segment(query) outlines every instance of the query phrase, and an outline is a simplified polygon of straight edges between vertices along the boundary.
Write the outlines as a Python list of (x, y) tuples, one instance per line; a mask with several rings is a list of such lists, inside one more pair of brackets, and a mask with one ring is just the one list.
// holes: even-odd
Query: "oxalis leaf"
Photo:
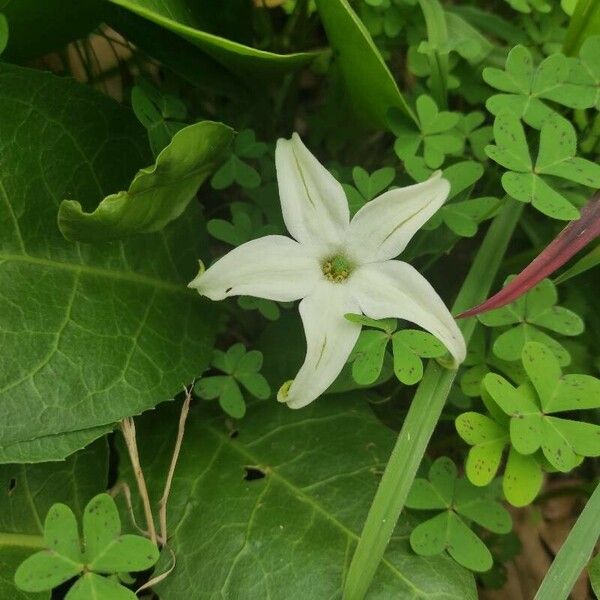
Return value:
[(64, 461), (37, 465), (0, 465), (0, 479), (5, 487), (0, 497), (0, 597), (9, 600), (49, 600), (50, 592), (26, 592), (15, 588), (14, 575), (20, 563), (35, 552), (44, 548), (43, 525), (44, 517), (56, 502), (70, 506), (79, 520), (83, 515), (83, 501), (105, 490), (107, 485), (108, 447), (103, 439)]
[(186, 284), (196, 272), (196, 257), (201, 255), (201, 223), (196, 207), (159, 233), (96, 246), (68, 243), (54, 224), (60, 200), (70, 195), (98, 202), (109, 190), (120, 189), (148, 157), (144, 132), (130, 112), (88, 88), (42, 72), (2, 65), (0, 71), (0, 138), (2, 168), (0, 173), (0, 366), (1, 448), (12, 447), (24, 462), (31, 451), (33, 460), (63, 457), (82, 446), (81, 432), (107, 425), (151, 407), (180, 391), (182, 385), (208, 366), (216, 324), (214, 309), (186, 290)]
[(553, 177), (563, 179), (592, 188), (600, 187), (600, 165), (577, 156), (577, 138), (573, 125), (562, 117), (552, 117), (545, 121), (541, 128), (539, 149), (535, 166), (532, 161), (524, 130), (519, 118), (513, 112), (503, 111), (496, 118), (494, 124), (495, 145), (486, 146), (486, 154), (508, 171), (502, 176), (502, 186), (509, 195), (522, 202), (529, 202), (541, 212), (553, 218), (563, 220), (571, 220), (579, 218), (579, 212), (564, 195), (553, 186)]
[(555, 285), (547, 279), (542, 281), (513, 303), (477, 316), (485, 326), (496, 328), (504, 328), (494, 342), (493, 351), (498, 358), (509, 361), (519, 360), (526, 341), (535, 341), (543, 343), (553, 352), (562, 366), (566, 366), (572, 361), (568, 351), (553, 335), (573, 336), (581, 334), (584, 329), (584, 323), (576, 313), (562, 306), (557, 306), (558, 296)]
[(81, 574), (82, 576), (67, 593), (66, 600), (86, 600), (93, 597), (121, 600), (136, 599), (135, 594), (115, 581), (99, 576), (104, 575), (143, 571), (153, 566), (158, 561), (159, 551), (155, 544), (140, 535), (122, 535), (120, 518), (114, 499), (104, 492), (91, 499), (84, 510), (83, 521), (83, 544), (80, 540), (76, 516), (66, 504), (54, 504), (49, 510), (44, 522), (44, 540), (47, 548), (30, 556), (20, 565), (15, 574), (15, 582), (18, 588), (31, 592), (45, 591), (56, 587)]
[(161, 151), (153, 166), (142, 169), (136, 174), (127, 191), (122, 191), (106, 196), (93, 212), (85, 212), (77, 200), (62, 200), (58, 214), (58, 225), (64, 236), (70, 241), (101, 242), (117, 239), (138, 233), (157, 232), (182, 214), (202, 183), (212, 172), (225, 156), (234, 132), (222, 123), (204, 121), (184, 128), (177, 132), (168, 146)]
[[(224, 419), (203, 403), (195, 407), (188, 421), (169, 506), (170, 542), (178, 560), (174, 572), (156, 587), (157, 594), (170, 600), (187, 600), (198, 597), (197, 581), (202, 581), (202, 594), (253, 599), (291, 600), (340, 597), (345, 570), (379, 479), (379, 471), (394, 442), (394, 434), (374, 417), (360, 392), (329, 397), (298, 411), (286, 410), (274, 402), (259, 401), (248, 406), (248, 412), (233, 436)], [(406, 521), (401, 520), (367, 598), (382, 600), (397, 597), (409, 600), (436, 596), (448, 600), (473, 600), (476, 596), (472, 576), (443, 556), (424, 559), (414, 555), (408, 546)], [(169, 453), (156, 453), (156, 446), (164, 441), (165, 430), (177, 428), (178, 410), (171, 404), (141, 417), (137, 423), (142, 461), (152, 497), (160, 496), (168, 467)], [(206, 559), (218, 544), (218, 562)], [(133, 483), (129, 469), (124, 474), (125, 480)], [(164, 552), (165, 563), (172, 559)]]
[(500, 467), (505, 448), (509, 446), (508, 457), (504, 468), (503, 483), (503, 491), (508, 502), (515, 506), (525, 506), (531, 503), (539, 492), (543, 482), (542, 462), (538, 455), (525, 455), (518, 452), (510, 443), (509, 422), (505, 415), (495, 407), (489, 396), (485, 395), (484, 402), (490, 411), (490, 416), (474, 412), (462, 413), (455, 421), (457, 432), (471, 447), (466, 460), (466, 476), (475, 486), (487, 486), (493, 481)]
[(511, 50), (507, 58), (505, 70), (489, 67), (483, 70), (483, 76), (486, 82), (504, 93), (495, 95), (488, 99), (486, 106), (492, 114), (498, 115), (505, 109), (522, 118), (533, 127), (541, 128), (544, 123), (559, 114), (546, 102), (549, 101), (569, 107), (582, 109), (594, 106), (597, 92), (592, 81), (581, 72), (582, 66), (577, 59), (570, 59), (559, 53), (547, 57), (538, 67), (534, 66), (533, 58), (529, 50), (522, 45), (518, 45)]
[(457, 478), (456, 465), (448, 457), (441, 457), (434, 462), (429, 471), (428, 479), (416, 478), (406, 501), (406, 508), (425, 510), (440, 510), (444, 511), (417, 526), (411, 533), (410, 540), (412, 548), (419, 554), (426, 556), (438, 555), (447, 551), (452, 558), (465, 567), (477, 572), (484, 572), (491, 568), (493, 561), (491, 553), (484, 543), (468, 526), (471, 521), (495, 533), (508, 533), (512, 525), (510, 515), (495, 498), (495, 493), (492, 488), (478, 489), (468, 481)]
[(512, 445), (520, 454), (531, 455), (540, 448), (550, 464), (559, 471), (568, 472), (578, 465), (582, 456), (600, 456), (600, 426), (594, 424), (562, 418), (554, 415), (564, 412), (600, 408), (600, 380), (588, 375), (562, 374), (559, 363), (551, 351), (541, 343), (529, 342), (523, 347), (522, 360), (533, 388), (523, 386), (517, 389), (501, 376), (490, 373), (484, 379), (485, 388), (493, 400), (510, 419), (510, 437)]

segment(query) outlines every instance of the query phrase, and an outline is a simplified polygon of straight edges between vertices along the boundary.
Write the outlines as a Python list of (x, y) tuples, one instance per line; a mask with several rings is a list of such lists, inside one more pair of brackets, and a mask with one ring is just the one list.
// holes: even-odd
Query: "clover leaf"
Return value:
[(248, 203), (238, 202), (233, 202), (230, 206), (230, 211), (232, 216), (231, 221), (218, 218), (207, 221), (207, 229), (210, 235), (219, 240), (234, 246), (238, 246), (253, 239), (267, 235), (280, 232), (278, 226), (263, 223), (263, 214), (259, 207)]
[(240, 385), (244, 388), (253, 396), (259, 399), (267, 399), (271, 392), (268, 382), (260, 372), (263, 361), (263, 354), (255, 349), (247, 352), (245, 347), (241, 342), (230, 347), (226, 352), (215, 350), (211, 364), (215, 369), (227, 374), (203, 377), (195, 384), (194, 392), (203, 399), (208, 400), (218, 399), (221, 407), (226, 413), (235, 418), (241, 418), (245, 415), (246, 407)]
[(72, 509), (63, 504), (54, 504), (47, 514), (44, 525), (44, 540), (48, 549), (33, 554), (20, 565), (15, 574), (15, 582), (17, 587), (27, 592), (38, 592), (50, 590), (77, 576), (82, 575), (69, 590), (64, 600), (88, 600), (92, 598), (110, 598), (116, 600), (135, 600), (136, 594), (124, 587), (114, 578), (107, 578), (103, 575), (116, 576), (122, 573), (139, 572), (150, 568), (158, 561), (159, 549), (148, 539), (137, 535), (121, 534), (121, 523), (115, 502), (110, 495), (104, 493), (96, 496), (86, 506), (83, 517), (83, 546), (80, 539), (77, 521)]
[(423, 378), (423, 365), (422, 358), (439, 358), (446, 354), (447, 350), (439, 340), (430, 334), (421, 330), (403, 329), (396, 331), (397, 323), (395, 319), (374, 320), (362, 315), (349, 313), (344, 316), (349, 320), (371, 328), (363, 330), (350, 357), (353, 362), (352, 373), (354, 380), (361, 385), (370, 385), (377, 380), (382, 370), (388, 343), (392, 343), (393, 362), (394, 372), (398, 380), (406, 385), (414, 385)]
[(569, 60), (562, 54), (556, 53), (543, 60), (537, 68), (534, 65), (531, 52), (522, 45), (517, 45), (509, 53), (506, 61), (505, 70), (489, 67), (483, 70), (483, 78), (488, 84), (504, 93), (491, 96), (486, 103), (486, 107), (492, 114), (497, 115), (506, 110), (522, 118), (531, 126), (540, 129), (545, 122), (559, 114), (545, 102), (550, 101), (567, 107), (583, 109), (594, 105), (597, 91), (586, 81), (579, 83), (580, 78), (573, 78), (572, 70), (578, 71), (578, 59)]
[(410, 538), (411, 547), (419, 555), (430, 556), (439, 554), (445, 551), (459, 564), (473, 571), (482, 572), (489, 570), (494, 562), (492, 556), (486, 545), (470, 528), (470, 523), (473, 522), (490, 531), (497, 533), (508, 533), (512, 525), (511, 517), (504, 507), (496, 500), (494, 488), (490, 487), (483, 489), (475, 487), (467, 480), (458, 478), (455, 464), (448, 457), (441, 457), (434, 462), (429, 471), (428, 479), (416, 478), (406, 501), (407, 508), (422, 510), (442, 510), (439, 514), (417, 526), (412, 532)]
[(583, 332), (584, 324), (581, 318), (569, 309), (556, 305), (558, 297), (555, 285), (547, 279), (541, 282), (513, 303), (478, 316), (479, 320), (488, 327), (501, 327), (512, 326), (498, 336), (493, 345), (493, 353), (501, 359), (508, 361), (519, 361), (525, 343), (529, 341), (541, 342), (550, 348), (562, 366), (568, 365), (571, 360), (569, 353), (560, 342), (543, 331), (543, 329), (566, 336), (576, 336)]
[(184, 103), (176, 96), (164, 92), (156, 88), (143, 78), (132, 88), (131, 97), (131, 102), (134, 113), (142, 125), (146, 128), (151, 149), (155, 157), (168, 145), (176, 132), (186, 126), (187, 109)]
[(261, 142), (257, 142), (254, 131), (249, 128), (240, 132), (235, 138), (232, 151), (229, 157), (214, 174), (211, 180), (211, 184), (214, 189), (219, 190), (227, 188), (236, 183), (242, 187), (248, 189), (253, 189), (259, 186), (261, 182), (261, 177), (257, 170), (242, 159), (257, 159), (262, 157), (267, 151), (267, 145)]
[(594, 90), (595, 101), (593, 105), (600, 110), (600, 62), (598, 58), (600, 55), (600, 35), (589, 36), (582, 45), (579, 52), (579, 60), (571, 58), (571, 70), (570, 77), (571, 81), (580, 85), (589, 86)]
[(498, 472), (505, 449), (509, 447), (502, 483), (504, 494), (509, 503), (515, 506), (525, 506), (531, 503), (540, 491), (543, 481), (542, 463), (536, 455), (525, 455), (518, 452), (510, 443), (509, 420), (503, 412), (497, 409), (491, 400), (487, 400), (484, 394), (484, 403), (490, 412), (490, 416), (471, 411), (463, 413), (456, 418), (455, 425), (456, 429), (461, 438), (472, 447), (467, 456), (465, 467), (467, 477), (475, 486), (485, 486), (490, 484)]
[(489, 125), (483, 125), (486, 116), (480, 111), (474, 111), (462, 116), (456, 128), (467, 142), (468, 141), (474, 157), (480, 162), (484, 162), (488, 159), (485, 153), (485, 146), (489, 144), (493, 138), (493, 128)]
[(390, 110), (390, 126), (393, 132), (397, 137), (394, 147), (397, 156), (405, 162), (415, 157), (420, 150), (427, 166), (434, 169), (440, 167), (448, 154), (461, 153), (463, 146), (463, 142), (460, 136), (454, 130), (460, 119), (460, 114), (447, 111), (439, 111), (435, 102), (430, 96), (420, 95), (416, 102), (416, 108), (419, 124), (418, 129), (404, 118), (398, 110)]
[(571, 124), (561, 117), (554, 117), (547, 120), (541, 128), (538, 155), (534, 166), (532, 161), (524, 130), (519, 118), (509, 111), (503, 111), (496, 118), (494, 124), (494, 132), (496, 144), (485, 147), (488, 156), (508, 170), (502, 177), (502, 186), (509, 195), (522, 202), (530, 202), (541, 212), (553, 218), (563, 220), (571, 220), (579, 217), (579, 211), (556, 187), (552, 178), (560, 178), (593, 188), (600, 187), (600, 165), (576, 156), (577, 148), (576, 132)]
[(281, 313), (278, 304), (274, 301), (248, 296), (240, 296), (238, 299), (238, 305), (245, 310), (257, 310), (262, 316), (271, 321), (275, 321), (280, 318)]
[(462, 365), (465, 369), (460, 378), (460, 389), (468, 397), (476, 397), (481, 395), (481, 383), (486, 374), (491, 371), (498, 371), (509, 377), (514, 381), (520, 383), (526, 380), (526, 374), (520, 362), (499, 359), (488, 346), (487, 331), (482, 328), (477, 328), (470, 341), (465, 360)]
[(541, 449), (548, 462), (559, 471), (568, 472), (578, 465), (583, 456), (600, 456), (600, 426), (594, 424), (562, 418), (555, 415), (565, 412), (600, 408), (600, 380), (592, 376), (575, 374), (563, 375), (558, 360), (546, 345), (529, 341), (522, 350), (522, 362), (532, 385), (516, 388), (500, 375), (489, 373), (484, 379), (484, 386), (493, 400), (504, 413), (510, 417), (510, 440), (514, 448), (521, 454), (530, 455)]
[(470, 191), (483, 174), (483, 165), (474, 161), (462, 161), (443, 169), (443, 176), (450, 182), (451, 188), (446, 202), (428, 222), (425, 229), (433, 229), (438, 227), (442, 222), (457, 235), (463, 237), (471, 237), (475, 235), (481, 222), (494, 216), (501, 203), (497, 198), (492, 197), (468, 198)]
[(355, 167), (352, 172), (354, 186), (347, 184), (343, 186), (347, 196), (351, 213), (354, 214), (367, 202), (379, 195), (391, 185), (397, 173), (393, 167), (384, 167), (377, 170), (370, 174), (361, 167)]

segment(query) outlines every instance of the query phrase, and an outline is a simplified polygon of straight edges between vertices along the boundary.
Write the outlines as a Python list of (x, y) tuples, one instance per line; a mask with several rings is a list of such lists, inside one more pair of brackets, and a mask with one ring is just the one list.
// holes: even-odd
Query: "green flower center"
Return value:
[(353, 265), (347, 258), (342, 255), (336, 255), (325, 260), (322, 265), (322, 269), (323, 273), (328, 280), (335, 283), (339, 283), (345, 281), (350, 275), (353, 269)]

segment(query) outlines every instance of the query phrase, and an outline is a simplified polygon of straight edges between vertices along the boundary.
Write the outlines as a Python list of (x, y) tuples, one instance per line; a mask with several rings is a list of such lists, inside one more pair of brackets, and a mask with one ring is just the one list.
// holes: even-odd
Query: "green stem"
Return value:
[(448, 34), (446, 20), (444, 11), (438, 0), (418, 0), (425, 19), (429, 44), (430, 48), (427, 54), (431, 72), (431, 90), (434, 97), (439, 108), (443, 109), (447, 108), (447, 82), (449, 73), (448, 54), (437, 51), (446, 45), (448, 40)]
[(600, 3), (596, 0), (579, 0), (576, 5), (568, 27), (563, 46), (563, 53), (568, 56), (575, 55), (587, 37), (600, 33)]
[(0, 533), (0, 548), (5, 547), (18, 547), (27, 548), (42, 549), (46, 547), (44, 537), (40, 535), (35, 535), (11, 533)]
[[(415, 395), (371, 506), (359, 541), (347, 574), (344, 591), (344, 600), (362, 600), (365, 596), (391, 537), (430, 439), (437, 424), (456, 374), (456, 370), (446, 370), (434, 361), (430, 361)], [(477, 254), (453, 307), (453, 312), (460, 312), (484, 300), (488, 295), (513, 232), (523, 209), (523, 204), (507, 199), (505, 207), (492, 223)], [(460, 322), (461, 329), (468, 345), (477, 323), (474, 318)]]
[(592, 495), (554, 560), (537, 593), (534, 600), (566, 600), (581, 572), (589, 561), (592, 553), (600, 535), (600, 485), (598, 485)]

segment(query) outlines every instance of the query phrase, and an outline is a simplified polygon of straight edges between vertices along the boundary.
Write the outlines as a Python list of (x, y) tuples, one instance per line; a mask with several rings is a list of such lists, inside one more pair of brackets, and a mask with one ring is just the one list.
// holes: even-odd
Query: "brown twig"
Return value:
[(163, 493), (159, 503), (160, 542), (166, 545), (168, 532), (167, 529), (167, 505), (170, 493), (175, 470), (182, 444), (185, 428), (186, 421), (188, 416), (194, 382), (188, 388), (184, 388), (186, 394), (180, 415), (177, 436)]
[(143, 506), (146, 520), (149, 538), (155, 544), (157, 544), (157, 535), (146, 483), (140, 461), (136, 438), (136, 432), (133, 418), (127, 417), (121, 421), (121, 427), (124, 439), (127, 447)]

